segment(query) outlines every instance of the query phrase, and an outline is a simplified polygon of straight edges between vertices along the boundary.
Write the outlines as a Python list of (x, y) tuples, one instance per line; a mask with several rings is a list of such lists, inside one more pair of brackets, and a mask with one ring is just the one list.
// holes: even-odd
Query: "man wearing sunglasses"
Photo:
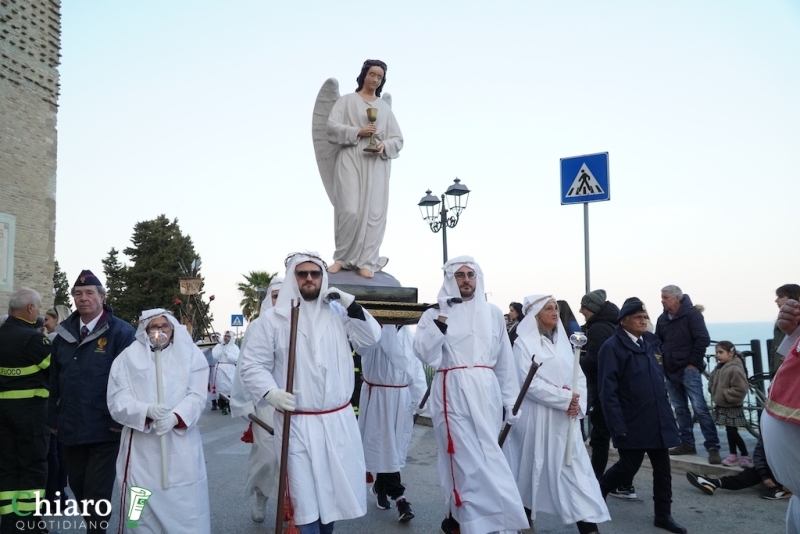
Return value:
[(444, 534), (453, 534), (461, 531), (473, 533), (526, 530), (529, 525), (518, 489), (508, 463), (498, 443), (504, 406), (507, 414), (506, 422), (513, 424), (519, 417), (511, 415), (511, 408), (519, 392), (519, 383), (503, 315), (500, 309), (486, 301), (481, 267), (468, 255), (449, 260), (443, 267), (444, 281), (438, 296), (439, 309), (428, 309), (420, 319), (413, 345), (414, 352), (420, 360), (437, 370), (431, 385), (430, 406), (439, 453), (438, 467), (449, 513), (440, 526)]
[[(275, 448), (280, 450), (285, 411), (292, 412), (288, 464), (289, 491), (295, 520), (301, 534), (328, 534), (333, 532), (334, 521), (359, 517), (366, 514), (365, 462), (358, 425), (349, 401), (354, 388), (354, 370), (350, 347), (359, 350), (379, 343), (381, 334), (380, 327), (373, 317), (356, 302), (354, 296), (334, 287), (328, 287), (326, 265), (316, 253), (296, 253), (286, 259), (286, 275), (275, 307), (263, 312), (263, 318), (249, 335), (242, 357), (240, 372), (243, 383), (257, 407), (268, 403), (274, 406)], [(294, 391), (285, 391), (289, 350), (291, 306), (299, 302)]]

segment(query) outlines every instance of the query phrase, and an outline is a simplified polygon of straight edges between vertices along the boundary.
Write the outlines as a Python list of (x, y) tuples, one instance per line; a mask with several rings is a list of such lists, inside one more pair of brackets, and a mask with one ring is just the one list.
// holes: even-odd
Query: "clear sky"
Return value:
[(423, 223), (416, 205), (428, 188), (441, 195), (456, 176), (473, 191), (459, 225), (448, 233), (450, 257), (470, 253), (483, 267), (489, 299), (505, 311), (509, 302), (534, 293), (550, 293), (578, 308), (584, 289), (583, 208), (560, 205), (559, 158), (608, 150), (611, 164), (611, 201), (590, 204), (591, 289), (604, 288), (615, 303), (638, 295), (657, 316), (661, 286), (675, 284), (704, 306), (708, 322), (765, 321), (775, 318), (774, 289), (785, 283), (800, 283), (800, 251), (795, 241), (800, 147), (800, 4), (794, 0), (642, 2), (638, 1), (368, 2), (62, 1), (56, 257), (72, 282), (83, 267), (102, 275), (101, 261), (110, 249), (129, 246), (134, 223), (164, 214), (177, 219), (202, 258), (207, 294), (214, 294), (215, 328), (225, 329), (241, 298), (235, 287), (249, 270), (281, 271), (288, 252), (313, 249), (330, 259), (333, 252), (333, 212), (318, 174), (311, 137), (311, 118), (317, 91), (328, 77), (338, 78), (343, 93), (352, 92), (363, 60), (374, 57), (388, 63), (387, 86), (406, 144), (392, 168), (388, 226), (381, 253), (391, 259), (386, 269), (407, 286), (418, 287), (421, 300), (433, 302), (441, 282), (442, 239)]

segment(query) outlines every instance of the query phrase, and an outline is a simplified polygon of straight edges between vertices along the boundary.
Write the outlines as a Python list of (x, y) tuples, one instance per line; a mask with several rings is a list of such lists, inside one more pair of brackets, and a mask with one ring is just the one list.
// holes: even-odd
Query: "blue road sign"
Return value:
[(561, 205), (610, 200), (609, 167), (609, 152), (600, 153), (567, 158), (562, 158), (560, 162), (561, 178)]
[(241, 315), (232, 315), (231, 318), (231, 326), (234, 327), (242, 327), (244, 322), (244, 320), (243, 315), (239, 314)]

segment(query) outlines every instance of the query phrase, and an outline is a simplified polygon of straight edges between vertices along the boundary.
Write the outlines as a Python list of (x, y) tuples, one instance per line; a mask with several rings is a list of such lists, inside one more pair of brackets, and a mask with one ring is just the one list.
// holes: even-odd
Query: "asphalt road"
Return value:
[[(247, 425), (243, 420), (224, 416), (218, 411), (207, 410), (201, 418), (200, 424), (208, 473), (212, 526), (213, 534), (261, 534), (274, 532), (275, 502), (269, 501), (266, 521), (260, 524), (253, 523), (249, 517), (253, 497), (243, 494), (250, 445), (238, 440)], [(714, 496), (707, 496), (690, 485), (681, 473), (673, 476), (673, 517), (692, 533), (713, 534), (777, 534), (785, 532), (784, 520), (788, 502), (761, 500), (758, 487), (735, 492), (718, 490)], [(444, 497), (438, 481), (437, 452), (431, 427), (417, 425), (414, 432), (407, 465), (402, 474), (407, 496), (416, 517), (406, 524), (398, 523), (396, 509), (378, 510), (369, 492), (368, 513), (364, 518), (336, 523), (335, 532), (343, 534), (408, 533), (435, 534), (444, 516)], [(602, 533), (631, 534), (662, 533), (667, 532), (653, 527), (652, 486), (652, 471), (642, 469), (634, 481), (640, 500), (636, 502), (621, 501), (610, 497), (608, 503), (612, 518), (612, 522), (599, 525)], [(564, 525), (554, 516), (539, 514), (535, 526), (536, 534), (574, 534), (578, 529), (573, 525)], [(114, 509), (108, 533), (116, 532), (119, 517)], [(82, 529), (62, 529), (61, 534), (86, 532)], [(116, 494), (113, 503), (118, 503), (120, 498)]]

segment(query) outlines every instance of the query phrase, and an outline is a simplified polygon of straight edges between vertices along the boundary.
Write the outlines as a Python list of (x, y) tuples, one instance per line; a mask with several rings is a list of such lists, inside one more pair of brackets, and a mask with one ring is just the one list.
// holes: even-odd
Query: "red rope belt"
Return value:
[[(443, 374), (442, 386), (443, 402), (443, 407), (446, 427), (448, 447), (447, 445), (447, 452), (450, 456), (450, 461), (451, 475), (453, 486), (453, 491), (456, 507), (462, 506), (462, 500), (456, 488), (456, 484), (454, 474), (454, 463), (453, 458), (455, 451), (453, 441), (450, 432), (448, 411), (446, 383), (447, 373), (453, 370), (458, 370), (469, 369), (469, 366), (460, 366), (458, 367), (440, 369), (435, 372)], [(473, 368), (493, 369), (492, 367), (483, 365), (477, 365)]]

